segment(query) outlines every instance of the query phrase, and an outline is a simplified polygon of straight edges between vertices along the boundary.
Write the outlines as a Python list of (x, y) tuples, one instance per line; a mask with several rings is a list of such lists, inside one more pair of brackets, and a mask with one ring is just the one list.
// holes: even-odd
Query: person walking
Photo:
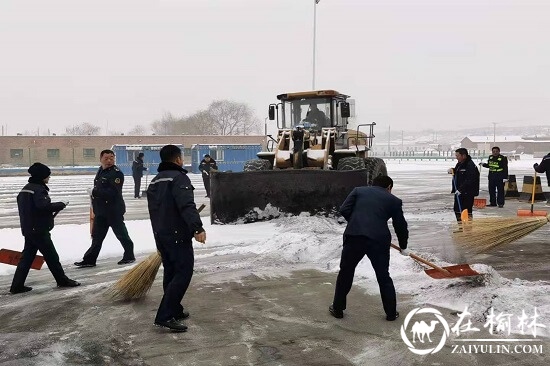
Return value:
[[(547, 178), (548, 186), (550, 186), (550, 153), (549, 153), (543, 157), (540, 164), (536, 162), (533, 166), (534, 170), (535, 170), (539, 173), (546, 173)], [(533, 183), (536, 184), (536, 182)]]
[(487, 163), (483, 163), (482, 166), (489, 169), (488, 178), (488, 185), (490, 200), (489, 206), (494, 207), (498, 206), (500, 208), (504, 207), (505, 199), (504, 185), (508, 180), (508, 161), (506, 157), (500, 154), (500, 148), (496, 146), (492, 148), (492, 153), (489, 157)]
[(479, 171), (468, 152), (466, 148), (459, 148), (455, 150), (455, 156), (457, 160), (457, 163), (454, 168), (447, 169), (448, 174), (453, 174), (453, 184), (451, 193), (454, 193), (454, 210), (457, 221), (461, 223), (461, 210), (467, 210), (469, 218), (471, 219), (473, 210), (474, 198), (479, 195), (479, 186), (480, 180), (479, 175)]
[(145, 171), (148, 169), (144, 165), (143, 156), (144, 158), (144, 153), (140, 152), (133, 162), (132, 165), (132, 174), (134, 182), (134, 198), (141, 198), (141, 193), (140, 189), (141, 185), (141, 180), (143, 176), (143, 171)]
[(210, 174), (218, 169), (217, 165), (214, 159), (212, 159), (210, 155), (206, 154), (201, 162), (199, 166), (199, 170), (201, 171), (204, 185), (206, 192), (206, 197), (210, 197)]
[(166, 145), (160, 151), (161, 162), (158, 168), (158, 173), (152, 180), (147, 190), (148, 208), (156, 246), (161, 255), (164, 270), (163, 287), (164, 293), (154, 321), (155, 325), (182, 332), (187, 330), (187, 326), (180, 322), (190, 316), (189, 312), (185, 311), (181, 303), (189, 285), (193, 274), (194, 258), (192, 239), (204, 244), (206, 240), (206, 234), (194, 201), (193, 187), (185, 169), (182, 168), (183, 162), (181, 149), (174, 145)]
[(103, 150), (100, 154), (100, 166), (94, 180), (94, 187), (91, 193), (93, 212), (95, 216), (92, 231), (92, 242), (91, 246), (84, 255), (82, 261), (73, 263), (79, 267), (95, 267), (103, 242), (107, 234), (109, 227), (111, 227), (116, 237), (121, 243), (124, 250), (123, 258), (117, 263), (121, 265), (135, 262), (134, 250), (134, 244), (130, 238), (124, 222), (124, 216), (126, 209), (124, 200), (122, 194), (122, 189), (124, 181), (124, 175), (115, 164), (115, 153), (111, 150)]
[(333, 303), (329, 307), (330, 314), (336, 318), (343, 318), (347, 303), (346, 298), (351, 288), (356, 267), (365, 255), (369, 258), (376, 275), (379, 286), (384, 310), (388, 321), (393, 321), (399, 317), (396, 307), (396, 294), (389, 270), (391, 236), (387, 223), (390, 217), (403, 255), (407, 256), (408, 226), (402, 211), (402, 201), (391, 193), (393, 186), (393, 180), (387, 176), (378, 176), (373, 181), (372, 186), (358, 187), (353, 189), (340, 208), (340, 213), (348, 222), (344, 232), (343, 247), (340, 264), (340, 270), (337, 277)]
[(54, 228), (54, 217), (70, 203), (68, 202), (52, 202), (48, 193), (49, 189), (48, 184), (51, 173), (50, 169), (46, 165), (36, 162), (28, 170), (31, 176), (26, 184), (17, 196), (17, 202), (22, 233), (25, 239), (24, 248), (13, 278), (10, 290), (11, 294), (16, 294), (31, 291), (33, 287), (25, 286), (25, 282), (38, 250), (42, 254), (49, 269), (56, 281), (58, 287), (77, 287), (80, 283), (67, 277), (60, 263), (58, 254), (51, 238), (50, 231)]

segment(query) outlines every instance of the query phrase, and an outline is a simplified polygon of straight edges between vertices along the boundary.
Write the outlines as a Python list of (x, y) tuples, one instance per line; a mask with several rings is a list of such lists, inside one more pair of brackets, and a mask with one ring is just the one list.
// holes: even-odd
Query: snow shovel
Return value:
[[(433, 269), (425, 269), (425, 273), (429, 276), (435, 279), (455, 278), (462, 277), (477, 276), (482, 275), (474, 270), (467, 264), (462, 264), (444, 267), (440, 267), (410, 252), (409, 256), (415, 260), (429, 266)], [(391, 247), (399, 251), (401, 251), (400, 247), (392, 243)]]
[[(2, 248), (0, 251), (0, 263), (17, 266), (22, 258), (22, 252)], [(40, 270), (42, 266), (45, 261), (43, 257), (44, 256), (36, 255), (31, 265), (31, 269)], [(60, 211), (56, 211), (53, 215), (54, 219)]]
[[(4, 249), (0, 249), (0, 263), (17, 266), (21, 260), (22, 254), (21, 252), (7, 249), (2, 248)], [(40, 270), (44, 262), (44, 256), (36, 255), (32, 263), (31, 268), (36, 270)]]

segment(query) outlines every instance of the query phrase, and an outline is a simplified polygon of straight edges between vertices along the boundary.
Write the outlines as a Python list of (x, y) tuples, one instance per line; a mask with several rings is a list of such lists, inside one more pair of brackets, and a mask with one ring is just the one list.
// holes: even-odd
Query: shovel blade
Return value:
[[(10, 265), (17, 266), (21, 259), (22, 253), (17, 251), (6, 249), (0, 249), (0, 263), (4, 263)], [(40, 270), (44, 262), (44, 258), (40, 255), (36, 255), (31, 265), (31, 269)]]
[(446, 270), (448, 273), (434, 269), (428, 269), (424, 272), (429, 276), (435, 279), (454, 278), (462, 277), (477, 276), (482, 275), (474, 270), (467, 264), (460, 264), (457, 265), (442, 267), (442, 269)]

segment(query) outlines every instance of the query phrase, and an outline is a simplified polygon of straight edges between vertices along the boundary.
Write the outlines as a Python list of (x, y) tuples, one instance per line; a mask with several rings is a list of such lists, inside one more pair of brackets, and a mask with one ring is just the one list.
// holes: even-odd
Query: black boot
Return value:
[(154, 325), (161, 327), (169, 329), (173, 331), (182, 332), (188, 331), (187, 330), (187, 326), (183, 324), (176, 320), (176, 319), (173, 318), (167, 321), (155, 321)]
[(61, 282), (57, 282), (57, 286), (63, 288), (72, 287), (76, 287), (81, 285), (80, 283), (74, 280), (68, 278)]
[(24, 293), (32, 290), (32, 287), (24, 286), (24, 285), (21, 287), (11, 288), (10, 291), (13, 294)]

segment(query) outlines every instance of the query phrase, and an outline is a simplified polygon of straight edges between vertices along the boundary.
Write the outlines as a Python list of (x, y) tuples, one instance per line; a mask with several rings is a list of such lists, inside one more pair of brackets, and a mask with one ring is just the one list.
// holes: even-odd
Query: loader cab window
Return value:
[(314, 130), (319, 130), (324, 127), (331, 127), (331, 114), (333, 109), (331, 107), (331, 100), (328, 98), (318, 98), (314, 99), (310, 99), (287, 101), (283, 103), (284, 113), (283, 128), (288, 128), (293, 129), (299, 125), (303, 126), (307, 129)]

